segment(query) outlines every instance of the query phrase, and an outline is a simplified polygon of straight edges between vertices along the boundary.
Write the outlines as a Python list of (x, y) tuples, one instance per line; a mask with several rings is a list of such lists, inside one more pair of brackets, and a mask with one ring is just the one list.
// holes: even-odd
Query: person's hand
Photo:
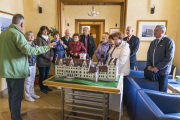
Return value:
[(60, 43), (63, 44), (63, 42), (64, 41), (60, 40)]
[(152, 72), (156, 73), (160, 70), (158, 70), (157, 67), (154, 67), (152, 70)]
[(75, 53), (74, 56), (78, 56), (78, 53)]
[(68, 47), (65, 45), (62, 46), (66, 49)]
[(70, 52), (71, 55), (73, 55), (72, 49)]
[(35, 45), (36, 49), (38, 46), (39, 45)]
[(50, 61), (54, 60), (53, 59), (53, 57), (50, 57)]
[(151, 66), (149, 66), (146, 68), (150, 71), (152, 71), (153, 67)]
[(54, 48), (54, 47), (56, 44), (56, 42), (55, 42), (48, 44), (49, 49), (50, 48)]
[(32, 57), (33, 56), (28, 56), (28, 59), (31, 59)]

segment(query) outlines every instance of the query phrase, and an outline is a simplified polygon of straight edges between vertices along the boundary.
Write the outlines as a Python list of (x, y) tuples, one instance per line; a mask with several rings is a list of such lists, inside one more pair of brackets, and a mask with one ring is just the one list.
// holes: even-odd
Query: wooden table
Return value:
[(180, 95), (180, 80), (173, 79), (175, 80), (171, 79), (169, 80), (168, 81), (168, 88), (174, 93), (179, 93)]
[[(75, 96), (78, 96), (86, 98), (93, 98), (102, 99), (102, 103), (94, 103), (97, 104), (102, 104), (102, 115), (103, 120), (108, 120), (109, 118), (109, 94), (120, 94), (120, 105), (119, 120), (120, 120), (123, 113), (123, 106), (122, 102), (123, 94), (123, 74), (120, 74), (119, 82), (118, 83), (116, 88), (108, 87), (94, 86), (90, 85), (76, 84), (66, 82), (62, 82), (50, 81), (56, 76), (53, 76), (44, 81), (43, 82), (44, 85), (55, 87), (61, 87), (61, 96), (62, 114), (62, 119), (60, 120), (65, 120), (69, 117), (77, 118), (82, 119), (88, 120), (92, 120), (92, 119), (76, 116), (69, 115), (65, 116), (64, 110), (65, 112), (64, 106), (66, 105), (65, 100), (65, 94), (64, 89), (67, 88), (72, 89), (73, 91), (73, 93), (68, 93), (72, 95), (72, 99), (68, 99), (71, 100), (72, 100), (72, 102), (71, 106), (75, 107), (79, 107), (79, 105), (74, 105), (72, 104), (76, 102), (74, 101), (82, 102), (91, 103), (95, 102), (90, 100), (87, 101), (83, 99), (84, 100), (78, 99), (74, 99)], [(74, 93), (74, 91), (86, 92), (90, 92), (94, 94), (94, 93), (101, 94), (102, 94), (102, 97), (98, 97), (93, 95), (85, 95), (77, 93)], [(66, 110), (72, 113), (78, 113), (78, 112), (90, 115), (97, 115), (97, 114), (85, 112), (75, 111), (72, 107), (72, 110)], [(87, 106), (89, 107), (83, 107), (89, 109), (99, 110), (99, 106), (98, 108), (91, 107)]]

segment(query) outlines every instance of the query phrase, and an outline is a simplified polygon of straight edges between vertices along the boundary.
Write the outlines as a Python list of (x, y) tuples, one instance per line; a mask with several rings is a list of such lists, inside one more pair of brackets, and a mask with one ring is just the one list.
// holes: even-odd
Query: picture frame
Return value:
[(120, 28), (110, 28), (110, 32), (108, 33), (112, 34), (116, 32), (120, 32)]
[(155, 39), (154, 34), (154, 30), (157, 25), (165, 25), (166, 29), (167, 32), (167, 20), (138, 20), (137, 23), (137, 35), (141, 41), (153, 41)]
[(1, 32), (8, 28), (10, 24), (11, 26), (12, 23), (12, 19), (14, 14), (9, 13), (2, 11), (0, 11), (0, 35), (1, 33)]

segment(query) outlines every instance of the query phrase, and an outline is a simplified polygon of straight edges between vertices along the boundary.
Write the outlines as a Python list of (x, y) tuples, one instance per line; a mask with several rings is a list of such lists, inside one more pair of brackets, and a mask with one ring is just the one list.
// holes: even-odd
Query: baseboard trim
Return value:
[(4, 90), (0, 92), (0, 98), (1, 98), (7, 94), (8, 94), (8, 89), (7, 88), (5, 89)]

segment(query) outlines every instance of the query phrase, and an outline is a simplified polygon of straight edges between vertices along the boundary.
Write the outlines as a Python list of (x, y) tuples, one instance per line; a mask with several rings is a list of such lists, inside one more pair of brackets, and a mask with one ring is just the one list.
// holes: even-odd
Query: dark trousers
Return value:
[(130, 63), (130, 69), (134, 70), (135, 63)]
[(49, 86), (44, 86), (42, 82), (46, 79), (47, 79), (48, 73), (49, 75), (50, 66), (48, 67), (38, 67), (39, 71), (39, 86), (41, 90), (49, 88), (47, 87)]
[(166, 92), (167, 92), (168, 84), (168, 75), (160, 75), (159, 86), (159, 91)]
[(22, 120), (22, 118), (20, 116), (21, 106), (21, 102), (23, 99), (24, 88), (24, 84), (25, 78), (21, 79), (8, 78), (6, 79), (8, 91), (9, 109), (10, 107), (11, 116), (12, 120)]

